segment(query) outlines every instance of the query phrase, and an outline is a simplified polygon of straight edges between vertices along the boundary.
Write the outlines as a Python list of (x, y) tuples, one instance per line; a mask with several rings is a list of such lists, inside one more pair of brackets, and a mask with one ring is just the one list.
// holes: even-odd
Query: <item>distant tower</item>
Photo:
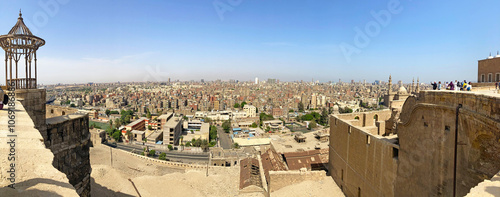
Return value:
[(415, 91), (415, 85), (414, 87), (415, 83), (415, 81), (413, 77), (412, 84), (410, 89), (410, 93), (411, 93)]
[(389, 78), (388, 89), (388, 95), (390, 95), (392, 91), (392, 78), (390, 74)]
[(417, 86), (415, 92), (415, 93), (419, 93), (420, 89), (419, 88), (420, 83), (419, 82), (419, 78), (417, 78)]
[(255, 79), (255, 84), (258, 84), (259, 82), (259, 80), (257, 76)]

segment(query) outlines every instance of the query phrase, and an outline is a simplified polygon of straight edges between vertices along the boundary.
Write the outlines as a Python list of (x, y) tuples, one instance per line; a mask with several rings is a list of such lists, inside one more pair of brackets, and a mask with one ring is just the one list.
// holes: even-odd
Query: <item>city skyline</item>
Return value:
[(251, 81), (256, 77), (262, 80), (274, 78), (284, 81), (307, 81), (316, 80), (337, 82), (340, 78), (344, 82), (386, 80), (391, 73), (394, 79), (409, 83), (418, 77), (423, 84), (432, 81), (468, 80), (476, 81), (477, 60), (486, 59), (491, 52), (494, 57), (500, 48), (500, 27), (492, 20), (500, 15), (495, 9), (499, 2), (485, 1), (482, 5), (475, 2), (455, 2), (451, 8), (447, 2), (419, 1), (347, 2), (335, 2), (325, 1), (310, 3), (299, 1), (276, 2), (226, 1), (218, 0), (199, 3), (180, 1), (158, 2), (111, 1), (107, 2), (91, 1), (81, 2), (65, 0), (50, 0), (36, 2), (8, 2), (0, 3), (4, 10), (0, 15), (1, 19), (0, 28), (8, 30), (15, 24), (20, 7), (25, 21), (34, 34), (45, 39), (48, 43), (39, 52), (39, 69), (41, 77), (38, 81), (43, 84), (100, 82), (162, 81), (178, 79), (182, 81), (199, 80), (213, 81), (218, 79), (229, 80)]

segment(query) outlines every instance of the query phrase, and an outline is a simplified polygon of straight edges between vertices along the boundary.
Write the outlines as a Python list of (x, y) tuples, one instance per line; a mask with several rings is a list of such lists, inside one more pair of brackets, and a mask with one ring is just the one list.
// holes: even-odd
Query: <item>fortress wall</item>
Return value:
[(326, 172), (324, 171), (269, 171), (269, 193), (271, 193), (280, 189), (287, 186), (303, 182), (304, 181), (316, 181), (323, 180), (326, 176)]
[(91, 146), (89, 128), (89, 119), (88, 114), (77, 114), (66, 115), (47, 119), (47, 136), (46, 143), (47, 147), (51, 149), (54, 155), (53, 165), (58, 169), (66, 174), (70, 182), (75, 188), (80, 196), (90, 196), (90, 178), (91, 170), (89, 152), (89, 147)]
[[(493, 177), (500, 169), (500, 120), (500, 97), (471, 92), (429, 91), (422, 91), (418, 98), (410, 98), (404, 106), (401, 116), (402, 123), (398, 124), (398, 133), (400, 144), (400, 161), (396, 183), (396, 195), (415, 196), (453, 196), (454, 179), (456, 179), (457, 196), (465, 196), (471, 188), (484, 180)], [(457, 153), (456, 163), (457, 175), (454, 177), (455, 159), (455, 144), (457, 144)], [(455, 143), (455, 132), (458, 132), (457, 143)], [(457, 106), (462, 105), (457, 114)]]
[(397, 166), (397, 158), (394, 157), (394, 151), (400, 147), (390, 142), (385, 138), (379, 136), (373, 135), (359, 127), (354, 126), (348, 121), (342, 119), (336, 116), (331, 116), (330, 135), (330, 149), (329, 153), (330, 160), (328, 166), (330, 174), (335, 181), (347, 196), (358, 196), (359, 192), (363, 196), (394, 196), (394, 182)]
[[(0, 195), (1, 196), (78, 196), (74, 187), (70, 184), (68, 179), (65, 174), (56, 169), (52, 164), (55, 155), (45, 146), (44, 139), (36, 128), (34, 123), (28, 113), (20, 102), (15, 102), (15, 134), (18, 135), (14, 138), (9, 137), (8, 111), (4, 108), (4, 110), (0, 110), (0, 154), (5, 156), (0, 157), (0, 178)], [(13, 174), (15, 178), (15, 190), (7, 186), (12, 183), (6, 178), (12, 176)], [(15, 160), (9, 160), (8, 155), (14, 151), (15, 156)], [(13, 139), (15, 142), (13, 146), (6, 143)], [(14, 162), (14, 173), (7, 172), (12, 171), (11, 166)]]
[(67, 115), (72, 114), (78, 112), (78, 110), (73, 108), (63, 107), (62, 106), (46, 105), (46, 118), (51, 118), (59, 116)]

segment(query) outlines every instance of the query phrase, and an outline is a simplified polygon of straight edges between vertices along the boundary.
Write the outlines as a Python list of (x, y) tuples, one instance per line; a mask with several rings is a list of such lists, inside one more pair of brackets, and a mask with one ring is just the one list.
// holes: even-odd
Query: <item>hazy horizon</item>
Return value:
[(25, 23), (35, 35), (46, 40), (46, 45), (38, 49), (38, 81), (42, 84), (68, 84), (94, 82), (99, 83), (126, 81), (133, 82), (178, 80), (185, 81), (198, 81), (229, 80), (252, 81), (256, 76), (261, 80), (273, 78), (283, 81), (302, 81), (339, 82), (362, 81), (387, 80), (390, 73), (396, 82), (411, 83), (412, 78), (420, 77), (420, 82), (460, 80), (477, 81), (477, 61), (488, 57), (491, 52), (494, 57), (500, 48), (500, 26), (496, 25), (494, 19), (500, 17), (496, 7), (500, 6), (500, 2), (491, 0), (479, 2), (437, 2), (428, 0), (416, 1), (401, 0), (344, 2), (340, 1), (228, 1), (224, 0), (204, 1), (112, 1), (41, 0), (28, 2), (24, 1), (2, 2), (0, 34), (6, 34), (16, 22), (21, 7)]

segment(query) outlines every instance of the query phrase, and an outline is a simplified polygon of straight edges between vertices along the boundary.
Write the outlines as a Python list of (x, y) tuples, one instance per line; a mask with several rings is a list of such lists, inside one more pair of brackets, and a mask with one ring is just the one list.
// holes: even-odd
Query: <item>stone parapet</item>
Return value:
[[(40, 132), (35, 127), (35, 125), (29, 114), (25, 109), (21, 102), (15, 101), (15, 133), (18, 137), (10, 138), (8, 112), (6, 109), (0, 110), (0, 156), (0, 190), (0, 196), (78, 196), (74, 187), (70, 184), (68, 179), (65, 174), (56, 169), (52, 164), (54, 157), (53, 153), (45, 147), (43, 139)], [(6, 171), (11, 170), (11, 165), (14, 161), (9, 161), (8, 155), (12, 152), (11, 145), (7, 143), (12, 139), (15, 139), (15, 145), (13, 150), (15, 151), (15, 182), (14, 189), (9, 188), (10, 181), (6, 178), (13, 176)]]

